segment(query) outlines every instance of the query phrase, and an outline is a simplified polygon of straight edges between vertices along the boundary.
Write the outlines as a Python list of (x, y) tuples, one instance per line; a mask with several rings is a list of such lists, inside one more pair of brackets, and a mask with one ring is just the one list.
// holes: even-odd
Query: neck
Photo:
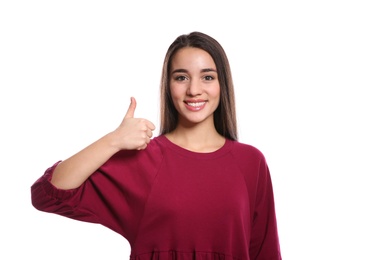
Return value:
[(223, 146), (225, 142), (225, 138), (218, 133), (214, 127), (204, 127), (200, 125), (189, 128), (181, 125), (178, 125), (175, 130), (170, 133), (166, 134), (166, 137), (172, 142), (179, 146), (191, 151), (200, 152), (212, 152), (219, 149)]

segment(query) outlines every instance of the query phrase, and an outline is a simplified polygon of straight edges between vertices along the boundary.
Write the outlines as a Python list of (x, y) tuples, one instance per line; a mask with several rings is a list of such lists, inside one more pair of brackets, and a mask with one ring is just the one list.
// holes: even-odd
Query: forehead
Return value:
[(172, 69), (183, 68), (188, 68), (186, 67), (192, 68), (196, 67), (207, 68), (215, 68), (216, 67), (212, 57), (210, 54), (202, 49), (193, 47), (185, 47), (180, 49), (174, 54), (174, 55), (172, 59)]

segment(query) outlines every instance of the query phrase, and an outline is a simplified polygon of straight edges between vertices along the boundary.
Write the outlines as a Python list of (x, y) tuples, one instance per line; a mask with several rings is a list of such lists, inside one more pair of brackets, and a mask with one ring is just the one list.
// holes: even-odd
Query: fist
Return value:
[(148, 120), (141, 118), (135, 118), (134, 115), (136, 108), (137, 104), (135, 98), (131, 97), (130, 104), (126, 114), (123, 119), (120, 125), (114, 132), (116, 140), (117, 145), (120, 150), (124, 149), (129, 150), (141, 150), (146, 148), (150, 141), (153, 135), (155, 128), (154, 124)]

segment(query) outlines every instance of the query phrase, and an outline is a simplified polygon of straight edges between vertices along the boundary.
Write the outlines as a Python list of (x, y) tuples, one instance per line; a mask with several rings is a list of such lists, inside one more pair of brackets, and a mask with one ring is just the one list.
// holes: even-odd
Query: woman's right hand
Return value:
[(141, 150), (146, 148), (150, 141), (154, 131), (155, 127), (153, 123), (148, 120), (141, 118), (135, 118), (134, 115), (137, 104), (135, 98), (131, 96), (131, 102), (129, 106), (128, 110), (126, 114), (118, 128), (114, 130), (111, 134), (113, 137), (113, 142), (116, 147), (120, 150)]
[(58, 164), (53, 173), (51, 183), (58, 188), (63, 189), (73, 189), (78, 187), (93, 173), (112, 156), (117, 152), (121, 150), (138, 150), (145, 149), (150, 141), (153, 134), (152, 131), (156, 128), (149, 120), (138, 118), (134, 118), (134, 114), (136, 107), (136, 101), (132, 96), (130, 105), (126, 114), (122, 122), (118, 128), (106, 135), (96, 141), (72, 156)]

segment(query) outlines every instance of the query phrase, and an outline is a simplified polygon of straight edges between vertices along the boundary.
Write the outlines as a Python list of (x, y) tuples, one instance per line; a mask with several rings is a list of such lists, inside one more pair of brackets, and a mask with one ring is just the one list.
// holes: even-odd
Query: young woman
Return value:
[(162, 259), (256, 259), (277, 260), (281, 259), (271, 178), (264, 156), (259, 150), (252, 146), (238, 142), (236, 124), (233, 82), (227, 57), (221, 45), (214, 38), (199, 32), (179, 36), (170, 46), (164, 61), (161, 84), (161, 126), (159, 136), (153, 137), (154, 124), (148, 120), (134, 117), (136, 100), (132, 97), (129, 108), (120, 126), (66, 160), (55, 163), (32, 186), (32, 203), (39, 210), (58, 214), (78, 220), (102, 224), (125, 237), (131, 245), (131, 259), (137, 260)]

